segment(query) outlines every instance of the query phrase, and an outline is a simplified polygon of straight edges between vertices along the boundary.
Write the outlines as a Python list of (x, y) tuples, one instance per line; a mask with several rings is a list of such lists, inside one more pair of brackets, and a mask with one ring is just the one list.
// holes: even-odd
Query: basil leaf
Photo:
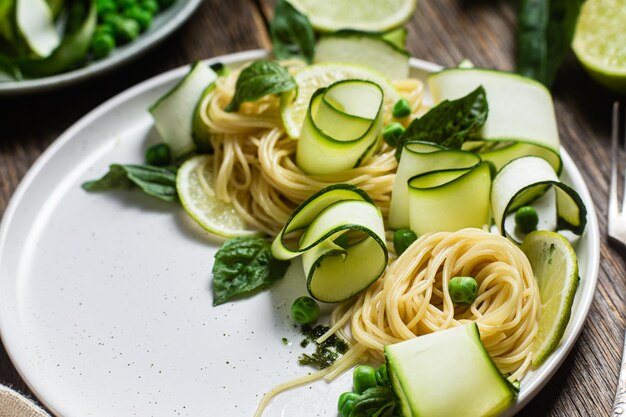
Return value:
[(176, 174), (175, 169), (156, 167), (148, 165), (128, 165), (114, 164), (110, 166), (108, 173), (99, 179), (83, 183), (81, 187), (88, 191), (101, 191), (115, 189), (131, 189), (138, 187), (147, 194), (160, 199), (170, 202), (177, 201), (176, 182)]
[(583, 0), (522, 0), (518, 16), (517, 43), (517, 72), (541, 82), (549, 87), (552, 83), (560, 66), (569, 50), (574, 34), (577, 20)]
[(290, 263), (286, 261), (279, 261), (274, 259), (271, 254), (271, 244), (262, 237), (238, 237), (226, 241), (216, 254), (212, 270), (213, 276), (213, 284), (214, 306), (221, 304), (234, 298), (268, 286), (276, 280), (283, 277)]
[(392, 390), (387, 386), (377, 386), (365, 390), (353, 403), (353, 407), (349, 417), (388, 417), (392, 415), (396, 405), (396, 401)]
[(304, 60), (308, 63), (312, 63), (315, 52), (315, 38), (313, 29), (308, 18), (297, 10), (291, 4), (284, 0), (279, 0), (276, 5), (272, 22), (270, 24), (270, 31), (272, 42), (272, 49), (275, 57), (279, 59), (300, 58)]
[(270, 94), (279, 94), (296, 88), (297, 86), (294, 80), (286, 69), (279, 64), (272, 61), (261, 60), (253, 63), (242, 71), (239, 76), (236, 83), (236, 90), (232, 101), (227, 105), (225, 110), (229, 112), (238, 111), (242, 102), (252, 102)]
[(413, 120), (398, 141), (396, 152), (397, 159), (399, 159), (404, 145), (407, 141), (424, 141), (438, 144), (448, 148), (459, 149), (465, 141), (474, 137), (487, 120), (488, 112), (488, 106), (485, 89), (480, 85), (478, 88), (464, 97), (453, 101), (446, 100), (440, 103), (420, 118)]

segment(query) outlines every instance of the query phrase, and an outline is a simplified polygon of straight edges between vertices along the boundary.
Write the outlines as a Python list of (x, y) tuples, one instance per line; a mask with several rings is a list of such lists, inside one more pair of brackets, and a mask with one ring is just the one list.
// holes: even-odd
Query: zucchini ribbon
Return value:
[[(388, 255), (385, 240), (385, 231), (381, 212), (365, 192), (355, 186), (347, 184), (336, 184), (325, 188), (311, 196), (296, 209), (272, 244), (272, 254), (276, 259), (287, 260), (301, 255), (305, 275), (307, 279), (307, 289), (312, 297), (322, 302), (340, 302), (356, 294), (367, 287), (383, 273), (387, 265)], [(288, 242), (295, 233), (301, 233), (295, 245), (289, 245)]]
[(379, 139), (382, 126), (384, 95), (382, 89), (374, 82), (362, 80), (341, 80), (325, 88), (319, 89), (312, 96), (297, 146), (296, 163), (306, 174), (317, 175), (330, 174), (346, 170), (358, 166), (375, 152), (381, 143)]

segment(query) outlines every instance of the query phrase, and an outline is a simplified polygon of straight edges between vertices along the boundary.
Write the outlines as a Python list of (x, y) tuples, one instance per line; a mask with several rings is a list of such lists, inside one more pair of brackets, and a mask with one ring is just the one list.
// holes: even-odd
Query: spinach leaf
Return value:
[(377, 386), (365, 390), (358, 398), (354, 400), (352, 410), (349, 416), (352, 417), (392, 417), (396, 404), (395, 396), (389, 386)]
[(266, 287), (276, 280), (283, 277), (290, 263), (291, 262), (275, 260), (271, 254), (271, 244), (261, 237), (238, 237), (226, 241), (216, 254), (212, 270), (213, 276), (213, 282), (214, 306), (221, 304), (237, 296), (243, 295), (252, 291)]
[(278, 0), (275, 8), (273, 20), (270, 24), (270, 31), (272, 42), (272, 49), (276, 58), (281, 59), (286, 59), (294, 57), (304, 59), (308, 64), (312, 63), (315, 52), (315, 38), (313, 30), (308, 18), (302, 14), (289, 3), (284, 0)]
[(420, 118), (413, 120), (398, 141), (395, 157), (399, 160), (404, 144), (408, 141), (423, 141), (435, 143), (448, 148), (460, 149), (465, 140), (473, 138), (486, 121), (488, 114), (488, 106), (485, 89), (481, 86), (463, 98), (452, 101), (446, 100), (440, 103)]
[(232, 101), (227, 105), (225, 110), (229, 112), (238, 111), (242, 102), (252, 102), (270, 94), (277, 94), (291, 90), (297, 87), (294, 80), (286, 69), (276, 62), (261, 60), (253, 63), (242, 71), (239, 76), (236, 83), (236, 90)]
[(541, 82), (549, 87), (552, 83), (560, 66), (569, 50), (574, 34), (577, 20), (583, 0), (522, 0), (518, 16), (517, 43), (517, 72)]
[(99, 191), (115, 189), (130, 189), (138, 187), (147, 194), (169, 202), (177, 201), (176, 182), (176, 168), (164, 168), (147, 165), (129, 165), (113, 164), (102, 178), (83, 183), (81, 187), (88, 191)]

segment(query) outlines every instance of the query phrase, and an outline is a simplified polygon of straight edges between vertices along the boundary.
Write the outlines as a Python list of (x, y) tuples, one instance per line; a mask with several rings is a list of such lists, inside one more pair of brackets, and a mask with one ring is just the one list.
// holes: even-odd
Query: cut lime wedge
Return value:
[(613, 90), (626, 93), (626, 0), (587, 0), (583, 4), (577, 25), (573, 44), (573, 48), (578, 58), (589, 74), (595, 80)]
[(201, 226), (206, 230), (216, 235), (224, 237), (231, 237), (255, 234), (259, 232), (248, 229), (245, 222), (238, 214), (231, 204), (222, 201), (218, 199), (214, 190), (213, 165), (213, 157), (209, 155), (199, 155), (189, 159), (178, 169), (176, 187), (181, 202), (186, 212)]
[(400, 99), (400, 95), (388, 79), (382, 74), (374, 70), (361, 66), (344, 64), (328, 63), (309, 66), (298, 72), (294, 76), (298, 89), (283, 94), (281, 98), (281, 116), (288, 135), (293, 138), (299, 138), (301, 129), (312, 95), (320, 88), (326, 87), (340, 80), (357, 79), (371, 81), (377, 84), (382, 88), (384, 95), (384, 106), (386, 113)]
[(568, 324), (575, 293), (578, 286), (578, 264), (576, 255), (568, 240), (558, 233), (546, 231), (536, 231), (527, 235), (521, 247), (529, 260), (538, 283), (541, 300), (541, 311), (539, 323), (539, 329), (534, 342), (532, 366), (540, 366), (558, 346)]
[(370, 32), (385, 32), (397, 28), (410, 19), (415, 9), (417, 0), (334, 0), (330, 1), (310, 0), (287, 0), (297, 9), (308, 17), (314, 28), (320, 31), (329, 32), (348, 29)]

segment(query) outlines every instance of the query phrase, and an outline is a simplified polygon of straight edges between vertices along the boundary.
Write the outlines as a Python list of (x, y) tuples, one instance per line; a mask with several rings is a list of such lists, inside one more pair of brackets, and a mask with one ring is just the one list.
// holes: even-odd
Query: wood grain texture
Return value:
[[(132, 64), (98, 79), (66, 90), (32, 97), (0, 99), (0, 216), (20, 180), (42, 151), (61, 133), (80, 117), (111, 96), (151, 76), (197, 59), (243, 50), (269, 46), (265, 23), (271, 19), (273, 0), (206, 0), (202, 7), (176, 35)], [(624, 314), (626, 303), (626, 270), (623, 258), (603, 238), (598, 286), (587, 322), (577, 343), (563, 365), (543, 390), (519, 415), (523, 417), (594, 417), (609, 415), (616, 385), (625, 325)], [(468, 58), (478, 66), (509, 70), (514, 68), (514, 38), (517, 2), (510, 0), (421, 0), (415, 16), (409, 23), (408, 49), (413, 56), (449, 66)], [(558, 75), (553, 91), (562, 143), (578, 165), (589, 187), (598, 212), (602, 237), (606, 235), (606, 206), (610, 160), (609, 146), (610, 106), (617, 96), (594, 84), (583, 71), (571, 55)], [(0, 382), (12, 385), (25, 392), (29, 392), (3, 350), (0, 350)]]

